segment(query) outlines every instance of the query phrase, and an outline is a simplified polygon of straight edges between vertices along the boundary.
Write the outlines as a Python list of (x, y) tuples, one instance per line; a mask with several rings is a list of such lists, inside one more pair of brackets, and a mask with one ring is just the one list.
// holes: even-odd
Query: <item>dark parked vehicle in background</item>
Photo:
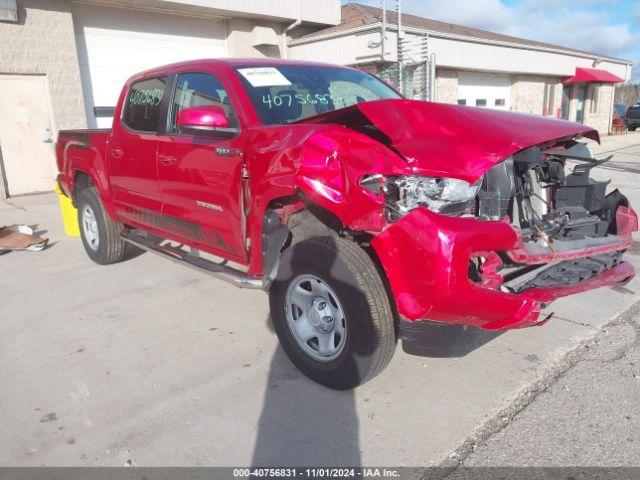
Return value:
[(618, 118), (625, 119), (628, 108), (626, 105), (617, 103), (613, 105), (614, 109), (613, 114), (614, 118)]
[(640, 102), (628, 108), (626, 115), (626, 121), (627, 127), (629, 131), (635, 131), (640, 125)]

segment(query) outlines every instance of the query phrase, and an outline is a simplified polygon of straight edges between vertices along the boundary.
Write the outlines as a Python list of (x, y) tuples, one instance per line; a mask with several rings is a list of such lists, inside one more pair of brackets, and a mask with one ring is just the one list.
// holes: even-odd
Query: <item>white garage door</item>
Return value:
[(80, 67), (89, 127), (105, 128), (111, 125), (110, 107), (115, 107), (122, 86), (128, 77), (143, 70), (174, 62), (202, 58), (226, 57), (225, 36), (225, 27), (222, 22), (215, 20), (137, 11), (116, 8), (76, 5), (73, 10)]
[(474, 106), (505, 110), (509, 110), (511, 101), (511, 79), (509, 75), (478, 72), (459, 72), (458, 85), (458, 103), (463, 105)]

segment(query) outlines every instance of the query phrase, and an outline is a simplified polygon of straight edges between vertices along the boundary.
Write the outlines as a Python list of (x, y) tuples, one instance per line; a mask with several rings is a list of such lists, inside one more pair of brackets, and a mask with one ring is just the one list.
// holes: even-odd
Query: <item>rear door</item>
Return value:
[(162, 203), (158, 181), (156, 160), (158, 144), (158, 130), (166, 104), (167, 76), (138, 80), (131, 84), (123, 104), (121, 118), (114, 123), (112, 135), (106, 151), (110, 168), (109, 173), (114, 203), (120, 215), (133, 223), (153, 226), (158, 224)]
[(177, 113), (184, 108), (207, 105), (218, 105), (224, 109), (232, 127), (238, 127), (239, 123), (233, 99), (229, 96), (229, 91), (218, 76), (207, 72), (185, 72), (177, 76), (168, 115), (166, 134), (158, 138), (158, 177), (163, 203), (163, 219), (167, 231), (174, 238), (182, 239), (187, 243), (223, 256), (243, 261), (246, 259), (244, 221), (242, 209), (242, 168), (245, 137), (241, 131), (235, 138), (227, 139), (181, 134), (176, 127)]

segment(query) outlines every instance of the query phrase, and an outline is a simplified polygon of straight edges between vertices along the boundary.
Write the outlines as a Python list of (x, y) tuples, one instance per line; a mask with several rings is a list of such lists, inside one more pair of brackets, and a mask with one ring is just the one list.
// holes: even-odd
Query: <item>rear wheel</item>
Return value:
[(629, 126), (628, 129), (630, 131), (635, 131), (637, 128), (637, 126)]
[(317, 382), (334, 389), (350, 389), (362, 384), (382, 371), (392, 358), (396, 342), (394, 317), (385, 286), (372, 260), (357, 244), (340, 238), (328, 237), (314, 237), (294, 244), (282, 254), (277, 277), (270, 290), (270, 303), (272, 320), (282, 346), (293, 363), (306, 375)]
[(125, 257), (126, 243), (120, 238), (121, 225), (111, 219), (106, 212), (95, 187), (87, 187), (77, 195), (78, 219), (83, 245), (89, 257), (95, 262), (102, 265), (112, 264), (121, 261)]

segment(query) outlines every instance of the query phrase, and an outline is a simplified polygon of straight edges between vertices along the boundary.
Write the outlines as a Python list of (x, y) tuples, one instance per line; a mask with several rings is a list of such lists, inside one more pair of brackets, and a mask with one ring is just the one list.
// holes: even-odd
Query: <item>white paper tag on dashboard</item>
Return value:
[(291, 84), (282, 73), (273, 67), (258, 67), (254, 68), (243, 68), (238, 70), (249, 82), (254, 87), (281, 86), (287, 86)]

